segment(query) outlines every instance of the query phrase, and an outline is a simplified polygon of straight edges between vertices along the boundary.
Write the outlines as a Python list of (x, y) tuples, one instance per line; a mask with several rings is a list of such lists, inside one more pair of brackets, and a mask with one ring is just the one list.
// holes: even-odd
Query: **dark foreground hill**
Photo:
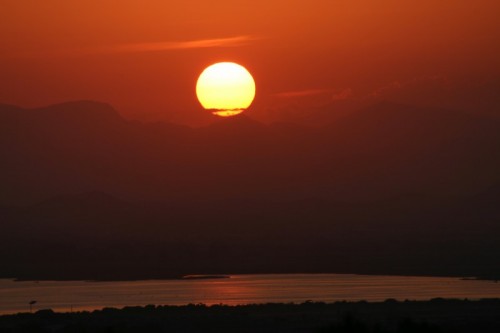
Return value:
[(499, 279), (500, 273), (497, 263), (500, 256), (500, 204), (500, 193), (498, 185), (474, 196), (451, 198), (432, 197), (411, 195), (365, 203), (344, 203), (321, 198), (305, 200), (275, 200), (255, 199), (202, 200), (151, 202), (128, 202), (100, 192), (58, 197), (30, 206), (0, 208), (1, 229), (6, 232), (0, 233), (0, 276), (24, 279), (139, 279), (178, 277), (187, 274), (286, 273), (297, 272), (469, 276)]
[(494, 333), (500, 331), (500, 300), (466, 301), (437, 299), (426, 302), (417, 302), (413, 301), (399, 302), (389, 300), (381, 303), (369, 303), (365, 302), (351, 303), (342, 302), (330, 304), (319, 303), (250, 305), (233, 307), (229, 306), (217, 306), (191, 305), (178, 307), (166, 306), (127, 307), (123, 309), (105, 309), (101, 311), (74, 313), (54, 313), (49, 310), (43, 310), (33, 314), (20, 314), (0, 317), (0, 331), (8, 333), (50, 332), (54, 333), (67, 332), (113, 332), (118, 333), (141, 332), (174, 332), (183, 333), (210, 332), (275, 333), (280, 332), (295, 333), (333, 333), (337, 332), (350, 333), (413, 333), (461, 332)]
[(74, 102), (29, 110), (0, 105), (0, 263), (0, 276), (30, 279), (126, 279), (163, 278), (189, 274), (321, 272), (476, 276), (498, 278), (500, 273), (497, 263), (500, 256), (500, 123), (491, 119), (453, 111), (420, 108), (388, 103), (378, 104), (316, 128), (309, 128), (296, 124), (264, 125), (245, 116), (222, 120), (206, 127), (196, 129), (164, 123), (147, 124), (124, 120), (110, 105), (93, 102)]

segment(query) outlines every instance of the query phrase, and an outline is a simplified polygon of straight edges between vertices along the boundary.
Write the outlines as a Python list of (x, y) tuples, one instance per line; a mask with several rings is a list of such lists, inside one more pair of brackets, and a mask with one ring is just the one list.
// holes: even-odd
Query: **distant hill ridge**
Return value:
[(40, 121), (56, 121), (77, 122), (102, 121), (108, 121), (113, 120), (118, 121), (122, 119), (118, 112), (109, 104), (98, 102), (82, 100), (57, 104), (44, 107), (27, 109), (3, 104), (0, 105), (0, 117), (8, 115), (11, 117), (21, 117), (25, 119), (30, 119)]
[(145, 123), (126, 120), (108, 104), (89, 101), (77, 101), (33, 109), (24, 109), (6, 105), (0, 105), (0, 152), (7, 158), (0, 170), (3, 186), (0, 192), (0, 203), (34, 202), (61, 194), (99, 190), (125, 198), (165, 199), (174, 196), (206, 196), (231, 197), (238, 194), (250, 197), (255, 195), (296, 197), (300, 198), (315, 193), (350, 200), (395, 196), (404, 193), (474, 193), (499, 181), (500, 155), (500, 124), (489, 119), (460, 112), (422, 108), (386, 102), (376, 104), (316, 128), (293, 124), (262, 124), (245, 115), (219, 120), (208, 126), (195, 128), (166, 123)]

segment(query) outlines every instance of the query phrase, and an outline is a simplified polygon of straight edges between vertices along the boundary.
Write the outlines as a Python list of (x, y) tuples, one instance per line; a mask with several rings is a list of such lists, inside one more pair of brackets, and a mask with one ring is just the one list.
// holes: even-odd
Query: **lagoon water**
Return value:
[(0, 314), (23, 312), (29, 311), (29, 301), (36, 300), (33, 310), (50, 309), (61, 312), (77, 311), (101, 309), (105, 307), (143, 306), (148, 304), (163, 305), (183, 305), (191, 303), (220, 304), (232, 305), (277, 302), (296, 302), (315, 301), (332, 302), (344, 300), (351, 301), (365, 300), (370, 301), (381, 301), (391, 298), (399, 300), (428, 300), (436, 297), (465, 299), (500, 298), (500, 283), (478, 280), (463, 280), (458, 278), (436, 277), (381, 276), (341, 274), (270, 274), (268, 275), (233, 275), (229, 278), (223, 279), (155, 280), (103, 282), (71, 281), (28, 281), (18, 282), (11, 280), (0, 280)]

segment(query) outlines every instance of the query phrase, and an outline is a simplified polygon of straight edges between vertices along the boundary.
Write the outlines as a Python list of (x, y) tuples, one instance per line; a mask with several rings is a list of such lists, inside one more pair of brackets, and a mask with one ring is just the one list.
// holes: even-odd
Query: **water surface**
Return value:
[(0, 314), (29, 311), (29, 301), (36, 300), (33, 310), (52, 308), (55, 311), (76, 311), (100, 309), (104, 307), (118, 307), (153, 304), (158, 305), (183, 305), (191, 303), (203, 303), (209, 305), (222, 303), (230, 305), (275, 302), (291, 302), (318, 301), (331, 302), (343, 300), (352, 301), (364, 300), (371, 301), (382, 301), (389, 298), (400, 300), (428, 300), (436, 297), (465, 299), (500, 298), (500, 284), (492, 281), (470, 280), (462, 280), (458, 278), (432, 277), (379, 276), (341, 274), (278, 274), (274, 275), (233, 275), (228, 279), (161, 280), (103, 282), (67, 281), (30, 281), (16, 282), (12, 280), (0, 280)]

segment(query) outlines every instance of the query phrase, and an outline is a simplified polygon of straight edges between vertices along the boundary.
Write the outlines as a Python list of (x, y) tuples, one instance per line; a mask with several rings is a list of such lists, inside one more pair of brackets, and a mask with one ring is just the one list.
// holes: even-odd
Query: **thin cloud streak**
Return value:
[(349, 99), (352, 95), (352, 89), (348, 88), (339, 91), (336, 89), (310, 89), (284, 92), (273, 94), (277, 97), (282, 98), (298, 98), (311, 96), (322, 95), (331, 95), (331, 100), (335, 101)]
[(238, 47), (246, 45), (257, 38), (253, 36), (238, 36), (234, 37), (185, 41), (163, 42), (134, 44), (118, 45), (93, 50), (98, 53), (115, 53), (138, 52), (160, 51), (167, 50), (197, 49), (200, 48), (231, 47)]
[(286, 98), (303, 97), (315, 95), (326, 94), (332, 92), (332, 89), (305, 89), (307, 90), (290, 91), (286, 92), (276, 93), (275, 96), (282, 98)]
[(159, 51), (184, 50), (210, 48), (235, 47), (239, 47), (247, 45), (256, 40), (261, 38), (249, 35), (238, 36), (222, 38), (206, 39), (183, 41), (154, 42), (150, 43), (145, 43), (125, 44), (104, 46), (64, 49), (47, 51), (23, 52), (16, 55), (20, 57), (36, 57), (45, 56), (54, 57), (100, 55), (127, 53), (152, 52)]

